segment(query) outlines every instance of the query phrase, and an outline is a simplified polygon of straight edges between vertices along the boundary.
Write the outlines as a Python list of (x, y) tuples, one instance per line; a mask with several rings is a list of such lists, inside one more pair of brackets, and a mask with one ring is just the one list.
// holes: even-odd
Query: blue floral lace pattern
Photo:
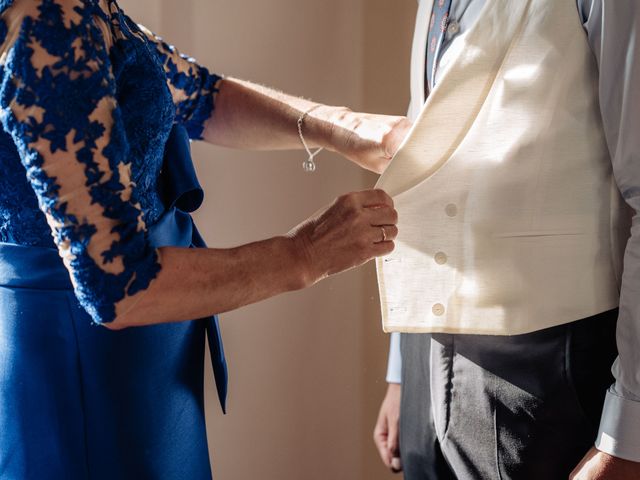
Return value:
[(176, 116), (179, 122), (185, 125), (191, 139), (202, 139), (205, 122), (210, 117), (214, 107), (213, 102), (221, 77), (212, 74), (197, 64), (194, 59), (178, 53), (175, 48), (142, 26), (138, 26), (140, 30), (155, 47), (163, 66), (176, 108)]
[(0, 41), (3, 60), (0, 66), (0, 114), (4, 131), (0, 133), (0, 240), (27, 245), (51, 246), (51, 235), (71, 274), (78, 300), (97, 323), (109, 322), (115, 318), (120, 304), (125, 305), (147, 288), (160, 270), (158, 254), (147, 240), (147, 225), (156, 221), (164, 210), (156, 188), (164, 146), (173, 122), (184, 123), (193, 138), (201, 138), (206, 120), (212, 115), (219, 77), (210, 73), (126, 17), (113, 0), (15, 0), (1, 2)]

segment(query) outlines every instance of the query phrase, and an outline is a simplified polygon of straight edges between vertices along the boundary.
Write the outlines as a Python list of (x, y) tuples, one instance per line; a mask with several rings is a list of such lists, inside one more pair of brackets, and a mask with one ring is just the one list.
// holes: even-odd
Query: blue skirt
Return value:
[[(0, 478), (8, 480), (41, 479), (211, 479), (203, 409), (204, 323), (200, 321), (161, 325), (113, 331), (95, 325), (78, 303), (70, 287), (68, 275), (55, 250), (0, 244), (0, 369)], [(41, 278), (43, 264), (60, 263), (54, 274), (57, 278)]]
[[(76, 300), (68, 274), (56, 250), (0, 243), (0, 480), (48, 479), (80, 480), (211, 479), (211, 474), (204, 417), (203, 388), (205, 339), (208, 335), (219, 396), (224, 408), (226, 389), (226, 366), (216, 318), (112, 331), (95, 324)], [(154, 245), (201, 246), (202, 242), (187, 212), (197, 208), (202, 199), (189, 156), (186, 131), (173, 132), (168, 147), (172, 162), (163, 170), (173, 173), (165, 179), (168, 210), (150, 234)]]

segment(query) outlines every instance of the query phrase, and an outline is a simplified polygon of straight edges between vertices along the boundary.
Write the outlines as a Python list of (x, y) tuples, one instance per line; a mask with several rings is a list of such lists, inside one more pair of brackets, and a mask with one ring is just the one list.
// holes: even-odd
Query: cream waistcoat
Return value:
[[(400, 218), (395, 252), (377, 262), (384, 327), (385, 331), (470, 333), (504, 335), (526, 333), (587, 317), (618, 306), (623, 246), (628, 234), (628, 216), (612, 177), (610, 157), (603, 134), (597, 94), (597, 69), (573, 0), (488, 0), (477, 22), (449, 48), (449, 59), (406, 141), (377, 185), (393, 195)], [(422, 95), (426, 38), (426, 20), (414, 43), (412, 90), (414, 101)], [(428, 20), (431, 1), (426, 1), (419, 14)]]

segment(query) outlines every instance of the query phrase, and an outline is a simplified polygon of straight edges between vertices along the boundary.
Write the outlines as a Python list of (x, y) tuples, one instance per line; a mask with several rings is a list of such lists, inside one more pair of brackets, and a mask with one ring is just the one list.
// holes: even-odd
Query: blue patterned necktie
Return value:
[(434, 0), (433, 8), (429, 26), (428, 41), (426, 52), (426, 77), (425, 92), (428, 92), (434, 83), (434, 66), (436, 63), (437, 57), (447, 29), (448, 22), (451, 5), (451, 0)]

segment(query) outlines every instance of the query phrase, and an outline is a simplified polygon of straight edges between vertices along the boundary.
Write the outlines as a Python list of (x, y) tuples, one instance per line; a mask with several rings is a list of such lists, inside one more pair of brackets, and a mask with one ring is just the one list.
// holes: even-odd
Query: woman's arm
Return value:
[[(230, 249), (201, 249), (161, 248), (162, 270), (140, 298), (132, 298), (118, 306), (117, 319), (106, 327), (115, 329), (148, 324), (194, 319), (231, 310), (289, 291), (305, 288), (328, 276), (360, 265), (374, 257), (388, 254), (394, 249), (397, 217), (391, 200), (383, 191), (373, 190), (344, 195), (335, 201), (333, 205), (307, 220), (286, 235)], [(385, 226), (384, 242), (381, 225)]]
[(303, 124), (303, 133), (310, 146), (327, 148), (340, 154), (364, 168), (380, 173), (385, 169), (410, 128), (410, 121), (404, 117), (369, 114), (354, 112), (345, 107), (323, 105), (250, 82), (232, 78), (223, 79), (197, 63), (194, 59), (183, 55), (143, 26), (139, 25), (140, 32), (154, 47), (163, 65), (167, 78), (167, 82), (177, 108), (179, 120), (186, 125), (191, 138), (204, 140), (210, 143), (233, 148), (261, 150), (295, 149), (302, 148), (297, 128), (297, 121), (304, 112), (310, 111)]
[(303, 122), (303, 134), (309, 144), (336, 152), (364, 168), (380, 173), (385, 169), (403, 140), (411, 125), (408, 119), (402, 117), (352, 112), (349, 108), (323, 105), (249, 82), (232, 78), (223, 80), (219, 83), (215, 109), (212, 116), (205, 122), (203, 138), (210, 143), (235, 148), (266, 150), (302, 148), (297, 128), (297, 122), (303, 112), (310, 111)]

